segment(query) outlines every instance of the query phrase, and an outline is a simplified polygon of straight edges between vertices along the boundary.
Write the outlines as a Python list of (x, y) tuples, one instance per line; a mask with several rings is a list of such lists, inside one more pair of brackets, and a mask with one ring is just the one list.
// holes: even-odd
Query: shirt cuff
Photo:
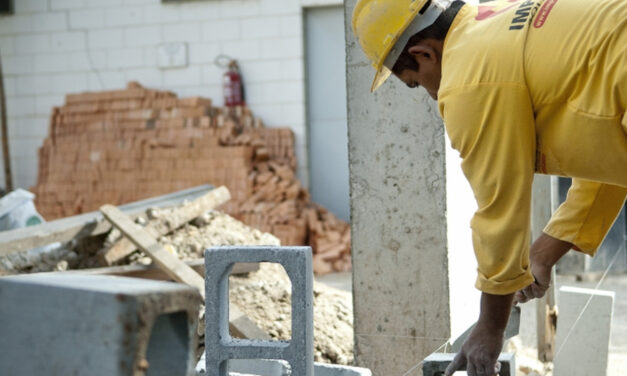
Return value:
[(518, 291), (534, 282), (534, 278), (529, 267), (526, 272), (511, 280), (499, 281), (493, 279), (489, 279), (480, 273), (478, 275), (475, 286), (478, 289), (483, 292), (495, 295), (507, 295)]
[(600, 241), (597, 239), (593, 239), (586, 241), (579, 236), (579, 232), (566, 230), (562, 225), (555, 224), (550, 221), (543, 230), (544, 233), (554, 238), (574, 244), (572, 249), (590, 256), (594, 256), (599, 246)]

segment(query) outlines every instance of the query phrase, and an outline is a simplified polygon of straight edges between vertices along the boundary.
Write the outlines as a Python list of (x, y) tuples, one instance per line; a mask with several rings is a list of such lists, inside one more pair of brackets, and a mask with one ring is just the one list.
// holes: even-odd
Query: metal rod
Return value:
[(3, 78), (2, 65), (0, 60), (0, 104), (2, 136), (3, 158), (4, 166), (5, 184), (5, 188), (7, 192), (11, 192), (13, 189), (13, 183), (11, 169), (11, 165), (9, 145), (8, 134), (8, 128), (6, 112), (6, 104)]

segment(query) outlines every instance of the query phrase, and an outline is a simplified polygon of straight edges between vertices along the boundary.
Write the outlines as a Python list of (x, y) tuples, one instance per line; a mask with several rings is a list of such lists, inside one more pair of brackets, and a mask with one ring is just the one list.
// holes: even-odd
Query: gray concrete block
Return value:
[(554, 376), (573, 376), (606, 375), (607, 371), (610, 334), (612, 316), (613, 312), (614, 292), (564, 286), (559, 289), (558, 302), (559, 313), (557, 322), (556, 341), (556, 347), (554, 361)]
[[(290, 372), (288, 363), (280, 360), (254, 359), (233, 359), (228, 361), (229, 365), (228, 367), (230, 376), (242, 375), (263, 376), (295, 376)], [(371, 371), (364, 368), (318, 363), (314, 363), (314, 376), (372, 376)], [(206, 376), (206, 371), (205, 354), (196, 366), (196, 376)]]
[[(227, 376), (228, 359), (263, 359), (286, 360), (290, 365), (292, 374), (300, 376), (313, 376), (313, 274), (310, 247), (272, 247), (254, 246), (252, 247), (216, 247), (205, 250), (206, 290), (206, 325), (205, 329), (206, 371), (208, 376)], [(281, 264), (290, 278), (292, 286), (292, 336), (290, 341), (266, 341), (250, 339), (235, 339), (230, 336), (228, 322), (229, 313), (228, 278), (232, 265), (237, 262), (272, 262)]]
[(13, 276), (0, 278), (0, 368), (3, 375), (32, 375), (45, 374), (51, 376), (84, 375), (94, 376), (189, 375), (194, 370), (200, 295), (193, 288), (180, 284), (121, 277), (47, 273)]
[[(448, 366), (453, 360), (456, 354), (454, 353), (434, 353), (425, 358), (423, 365), (423, 376), (440, 376), (444, 374), (444, 372)], [(516, 374), (515, 356), (511, 353), (501, 353), (498, 360), (501, 364), (501, 370), (499, 374), (501, 376), (515, 376)]]
[(314, 375), (317, 376), (372, 376), (372, 372), (368, 369), (359, 367), (354, 367), (335, 365), (326, 364), (320, 363), (314, 363)]

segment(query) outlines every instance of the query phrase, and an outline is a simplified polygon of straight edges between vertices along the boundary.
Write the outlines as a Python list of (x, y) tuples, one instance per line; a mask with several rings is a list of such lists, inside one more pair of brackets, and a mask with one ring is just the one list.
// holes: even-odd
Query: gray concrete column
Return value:
[(352, 13), (356, 0), (347, 0), (345, 4), (347, 49), (347, 93), (352, 239), (354, 308), (355, 316), (355, 353), (357, 365), (372, 369), (373, 375), (400, 376), (421, 374), (421, 360), (443, 345), (450, 338), (450, 313), (447, 244), (445, 156), (444, 129), (434, 104), (423, 90), (409, 89), (394, 77), (374, 94), (369, 92), (374, 72), (355, 39), (351, 26)]

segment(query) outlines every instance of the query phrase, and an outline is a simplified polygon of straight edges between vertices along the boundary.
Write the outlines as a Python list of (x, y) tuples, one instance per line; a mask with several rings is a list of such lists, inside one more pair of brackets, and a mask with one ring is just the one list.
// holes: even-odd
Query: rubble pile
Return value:
[(147, 89), (136, 83), (130, 83), (125, 90), (71, 94), (66, 96), (66, 105), (53, 109), (49, 134), (39, 152), (39, 169), (37, 185), (31, 189), (37, 195), (36, 204), (41, 214), (49, 220), (95, 210), (105, 203), (117, 205), (204, 184), (225, 185), (231, 192), (232, 200), (220, 209), (249, 225), (277, 236), (283, 245), (311, 245), (314, 252), (314, 270), (318, 273), (350, 269), (350, 227), (324, 209), (312, 203), (307, 190), (303, 188), (295, 175), (297, 163), (294, 150), (294, 134), (289, 128), (268, 128), (245, 107), (214, 108), (210, 99), (196, 97), (178, 98), (174, 93)]
[[(271, 263), (262, 263), (259, 270), (247, 276), (230, 276), (230, 302), (240, 307), (245, 314), (274, 339), (281, 340), (289, 340), (291, 336), (291, 287), (289, 279), (285, 271), (280, 265)], [(346, 365), (353, 365), (353, 318), (352, 301), (350, 293), (330, 287), (320, 283), (314, 283), (314, 360), (318, 362)]]
[[(275, 339), (289, 339), (291, 330), (291, 284), (283, 268), (277, 264), (262, 263), (258, 271), (230, 277), (230, 301), (238, 307), (259, 327)], [(280, 245), (279, 239), (271, 234), (254, 229), (219, 211), (209, 211), (174, 231), (159, 238), (159, 243), (182, 260), (195, 260), (203, 257), (204, 249), (211, 246), (230, 245)], [(315, 282), (314, 287), (314, 355), (316, 361), (344, 365), (352, 364), (353, 354), (352, 300), (349, 293)], [(60, 244), (52, 248), (13, 253), (0, 257), (0, 275), (20, 273), (81, 269), (101, 266), (98, 255), (121, 238), (120, 231), (113, 229), (107, 234), (96, 237), (90, 237), (78, 243)], [(147, 217), (164, 221), (175, 221), (176, 208), (166, 209), (148, 209)], [(141, 252), (137, 251), (124, 261), (129, 264), (151, 264), (151, 259)], [(140, 225), (148, 224), (145, 219), (137, 219)], [(201, 348), (203, 343), (201, 334)]]

